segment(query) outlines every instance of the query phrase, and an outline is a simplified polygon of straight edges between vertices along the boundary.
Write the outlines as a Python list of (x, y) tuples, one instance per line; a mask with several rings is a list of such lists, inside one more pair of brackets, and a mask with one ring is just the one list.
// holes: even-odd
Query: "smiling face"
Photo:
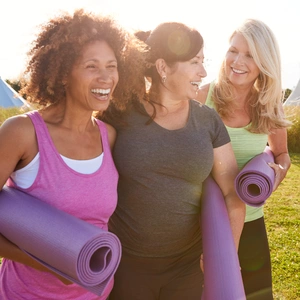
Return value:
[(260, 71), (255, 62), (252, 56), (247, 42), (241, 33), (237, 33), (231, 38), (230, 46), (225, 58), (225, 69), (226, 75), (230, 81), (234, 86), (248, 87), (252, 86), (259, 75)]
[(99, 111), (105, 110), (108, 106), (114, 90), (118, 82), (119, 78), (117, 66), (117, 61), (114, 52), (108, 44), (104, 41), (95, 41), (86, 45), (83, 49), (82, 54), (76, 62), (69, 76), (68, 76), (66, 88), (67, 101), (71, 101), (72, 106), (78, 106), (86, 110)]
[(207, 74), (203, 64), (204, 59), (203, 48), (202, 48), (195, 57), (188, 61), (176, 63), (174, 67), (171, 68), (171, 72), (167, 75), (166, 84), (165, 84), (168, 89), (173, 95), (174, 98), (178, 98), (179, 100), (186, 99), (195, 99), (197, 90), (198, 90), (202, 80)]

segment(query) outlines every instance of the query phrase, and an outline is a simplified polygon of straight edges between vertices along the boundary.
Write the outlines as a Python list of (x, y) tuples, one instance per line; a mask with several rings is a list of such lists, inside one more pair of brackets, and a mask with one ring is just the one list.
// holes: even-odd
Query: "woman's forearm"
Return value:
[(0, 233), (0, 257), (1, 257), (26, 265), (40, 271), (52, 273), (54, 275), (59, 279), (65, 284), (71, 284), (71, 282), (47, 268), (32, 258), (14, 244), (12, 243), (2, 235)]
[(233, 192), (233, 195), (229, 195), (225, 197), (225, 201), (227, 209), (231, 227), (234, 241), (237, 251), (238, 250), (239, 244), (240, 239), (244, 224), (246, 210), (245, 205)]

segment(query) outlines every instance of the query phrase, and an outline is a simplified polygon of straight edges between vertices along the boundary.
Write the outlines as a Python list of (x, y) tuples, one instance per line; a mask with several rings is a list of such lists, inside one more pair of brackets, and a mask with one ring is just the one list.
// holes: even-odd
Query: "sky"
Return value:
[(88, 11), (114, 16), (118, 22), (129, 30), (150, 30), (156, 27), (160, 22), (173, 21), (182, 22), (199, 30), (203, 37), (205, 45), (204, 52), (208, 76), (203, 82), (208, 82), (215, 78), (222, 60), (227, 50), (229, 37), (233, 30), (247, 18), (253, 18), (262, 20), (271, 28), (277, 38), (281, 52), (282, 70), (282, 88), (294, 89), (300, 77), (300, 0), (294, 0), (277, 1), (271, 0), (184, 0), (152, 0), (148, 1), (136, 0), (63, 0), (38, 1), (33, 0), (5, 1), (0, 10), (0, 78), (14, 80), (20, 77), (25, 68), (28, 50), (38, 31), (38, 26), (62, 11), (72, 13), (75, 9), (82, 8)]

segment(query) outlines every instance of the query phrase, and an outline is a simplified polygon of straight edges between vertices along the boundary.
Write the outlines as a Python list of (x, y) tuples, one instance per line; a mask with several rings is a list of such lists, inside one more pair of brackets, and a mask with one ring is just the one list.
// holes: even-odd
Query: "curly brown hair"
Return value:
[(42, 106), (46, 106), (60, 101), (64, 101), (66, 96), (64, 85), (64, 80), (70, 72), (75, 62), (80, 55), (85, 45), (93, 41), (100, 40), (105, 40), (113, 50), (116, 56), (118, 63), (119, 81), (115, 90), (112, 101), (119, 109), (123, 109), (134, 94), (141, 99), (144, 95), (145, 89), (145, 83), (143, 77), (145, 65), (145, 45), (119, 25), (113, 18), (106, 16), (95, 15), (91, 13), (86, 13), (81, 9), (75, 11), (73, 15), (65, 13), (51, 19), (40, 26), (41, 30), (28, 53), (29, 60), (24, 76), (29, 75), (29, 79), (24, 85), (20, 93), (26, 96), (29, 101), (37, 103)]

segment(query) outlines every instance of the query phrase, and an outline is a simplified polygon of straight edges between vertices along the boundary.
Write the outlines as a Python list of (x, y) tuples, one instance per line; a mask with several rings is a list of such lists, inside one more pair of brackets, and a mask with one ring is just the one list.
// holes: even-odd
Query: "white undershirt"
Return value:
[[(22, 188), (26, 188), (30, 187), (33, 183), (37, 175), (40, 161), (39, 157), (40, 157), (38, 152), (37, 154), (31, 162), (23, 168), (16, 171), (11, 174), (11, 177), (18, 186)], [(97, 157), (92, 159), (84, 160), (76, 160), (68, 158), (62, 155), (61, 156), (64, 161), (70, 168), (79, 173), (86, 174), (91, 174), (98, 170), (102, 164), (104, 152)]]

